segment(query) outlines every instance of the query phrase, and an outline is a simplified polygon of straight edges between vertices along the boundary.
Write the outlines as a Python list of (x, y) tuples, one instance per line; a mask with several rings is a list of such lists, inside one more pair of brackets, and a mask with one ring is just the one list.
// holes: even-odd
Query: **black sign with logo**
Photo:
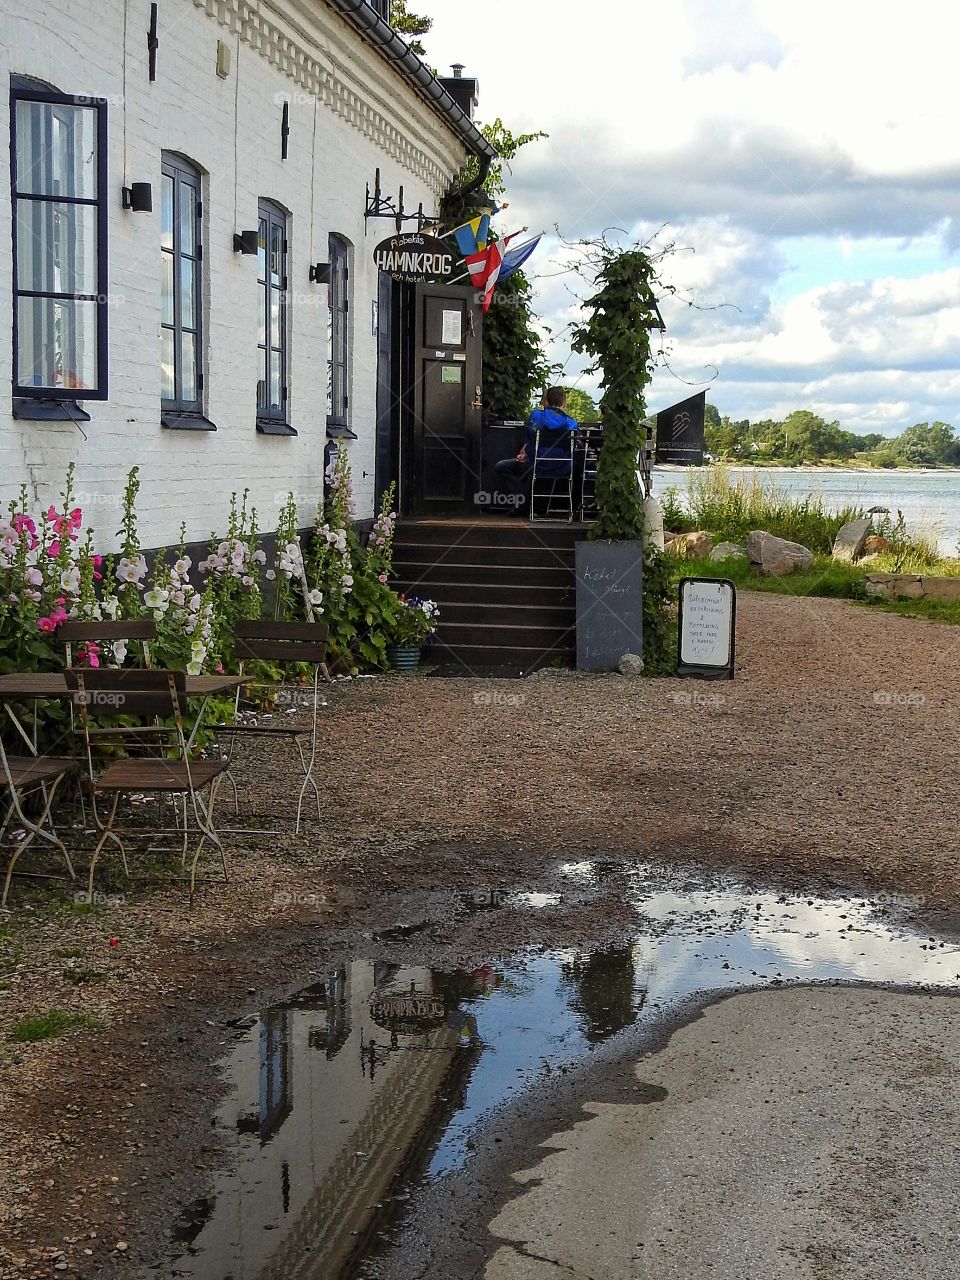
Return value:
[(705, 390), (657, 414), (656, 443), (656, 462), (684, 465), (702, 465), (704, 457), (705, 403)]
[(443, 282), (453, 274), (455, 255), (453, 248), (444, 241), (421, 233), (411, 232), (393, 236), (377, 245), (374, 251), (374, 261), (379, 269), (398, 281), (409, 283)]

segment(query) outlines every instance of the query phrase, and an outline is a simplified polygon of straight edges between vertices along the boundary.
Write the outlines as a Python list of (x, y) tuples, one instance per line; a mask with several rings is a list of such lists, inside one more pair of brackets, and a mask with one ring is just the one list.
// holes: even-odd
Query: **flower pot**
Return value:
[(387, 657), (393, 668), (399, 671), (413, 671), (419, 666), (421, 655), (421, 647), (417, 645), (387, 645)]

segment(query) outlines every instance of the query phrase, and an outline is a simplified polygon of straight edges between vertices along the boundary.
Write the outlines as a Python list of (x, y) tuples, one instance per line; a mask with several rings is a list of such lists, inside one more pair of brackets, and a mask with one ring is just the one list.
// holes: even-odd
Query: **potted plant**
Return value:
[(401, 671), (415, 670), (419, 665), (423, 646), (431, 642), (439, 615), (439, 607), (435, 602), (417, 597), (399, 595), (400, 607), (392, 624), (391, 633), (392, 642), (387, 646), (387, 657), (393, 667)]
[(669, 575), (663, 555), (651, 543), (645, 544), (644, 496), (638, 470), (638, 456), (645, 442), (645, 392), (653, 373), (650, 332), (663, 327), (654, 290), (657, 281), (656, 262), (641, 243), (619, 248), (604, 240), (586, 243), (583, 274), (589, 273), (594, 292), (582, 303), (588, 317), (575, 328), (571, 346), (593, 359), (588, 371), (600, 373), (604, 393), (599, 407), (604, 436), (596, 477), (597, 518), (587, 541), (577, 542), (578, 668), (598, 670), (617, 668), (627, 652), (643, 657), (646, 671), (662, 668), (668, 645)]

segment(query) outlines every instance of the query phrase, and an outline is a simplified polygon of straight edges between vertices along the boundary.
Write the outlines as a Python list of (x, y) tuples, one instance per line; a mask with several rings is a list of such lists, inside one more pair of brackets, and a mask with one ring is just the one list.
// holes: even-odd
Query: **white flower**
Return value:
[(136, 567), (128, 561), (122, 561), (117, 571), (117, 577), (124, 583), (139, 585)]
[(197, 660), (192, 660), (187, 664), (186, 673), (191, 676), (199, 676), (202, 672), (202, 662)]
[(126, 658), (128, 649), (127, 641), (123, 640), (119, 640), (112, 643), (112, 650), (116, 664), (121, 667)]
[(194, 594), (191, 599), (189, 607), (192, 612), (196, 612), (199, 611), (202, 601), (202, 597), (198, 594)]
[(206, 648), (202, 641), (194, 641), (191, 646), (191, 653), (193, 657), (201, 659), (205, 656)]
[(192, 559), (188, 556), (184, 556), (176, 561), (174, 565), (174, 572), (181, 577), (185, 577), (189, 571), (192, 565)]
[(158, 588), (154, 588), (146, 593), (144, 597), (144, 603), (149, 609), (157, 611), (161, 619), (166, 610), (169, 598), (169, 592)]
[(310, 590), (309, 597), (310, 605), (319, 606), (322, 604), (323, 598), (322, 592), (317, 589)]
[(111, 619), (115, 620), (119, 610), (119, 601), (117, 597), (113, 595), (103, 597), (102, 606), (103, 612)]
[(242, 579), (242, 585), (247, 588), (253, 587), (254, 583), (254, 579), (248, 575), (244, 575)]
[(267, 580), (272, 581), (276, 579), (276, 574), (274, 570), (271, 569), (266, 571), (264, 576)]
[(266, 563), (266, 555), (264, 551), (258, 548), (253, 554), (252, 558), (255, 563), (262, 565)]

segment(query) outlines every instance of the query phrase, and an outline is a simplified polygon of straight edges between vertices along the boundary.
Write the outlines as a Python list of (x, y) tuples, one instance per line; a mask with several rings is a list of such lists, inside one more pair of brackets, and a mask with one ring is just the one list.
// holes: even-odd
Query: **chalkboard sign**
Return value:
[(642, 543), (638, 541), (610, 542), (576, 542), (577, 666), (578, 670), (615, 670), (626, 653), (642, 655), (643, 579), (643, 558)]
[(679, 587), (678, 675), (708, 678), (732, 679), (734, 675), (735, 651), (736, 590), (732, 581), (724, 579), (684, 578)]

